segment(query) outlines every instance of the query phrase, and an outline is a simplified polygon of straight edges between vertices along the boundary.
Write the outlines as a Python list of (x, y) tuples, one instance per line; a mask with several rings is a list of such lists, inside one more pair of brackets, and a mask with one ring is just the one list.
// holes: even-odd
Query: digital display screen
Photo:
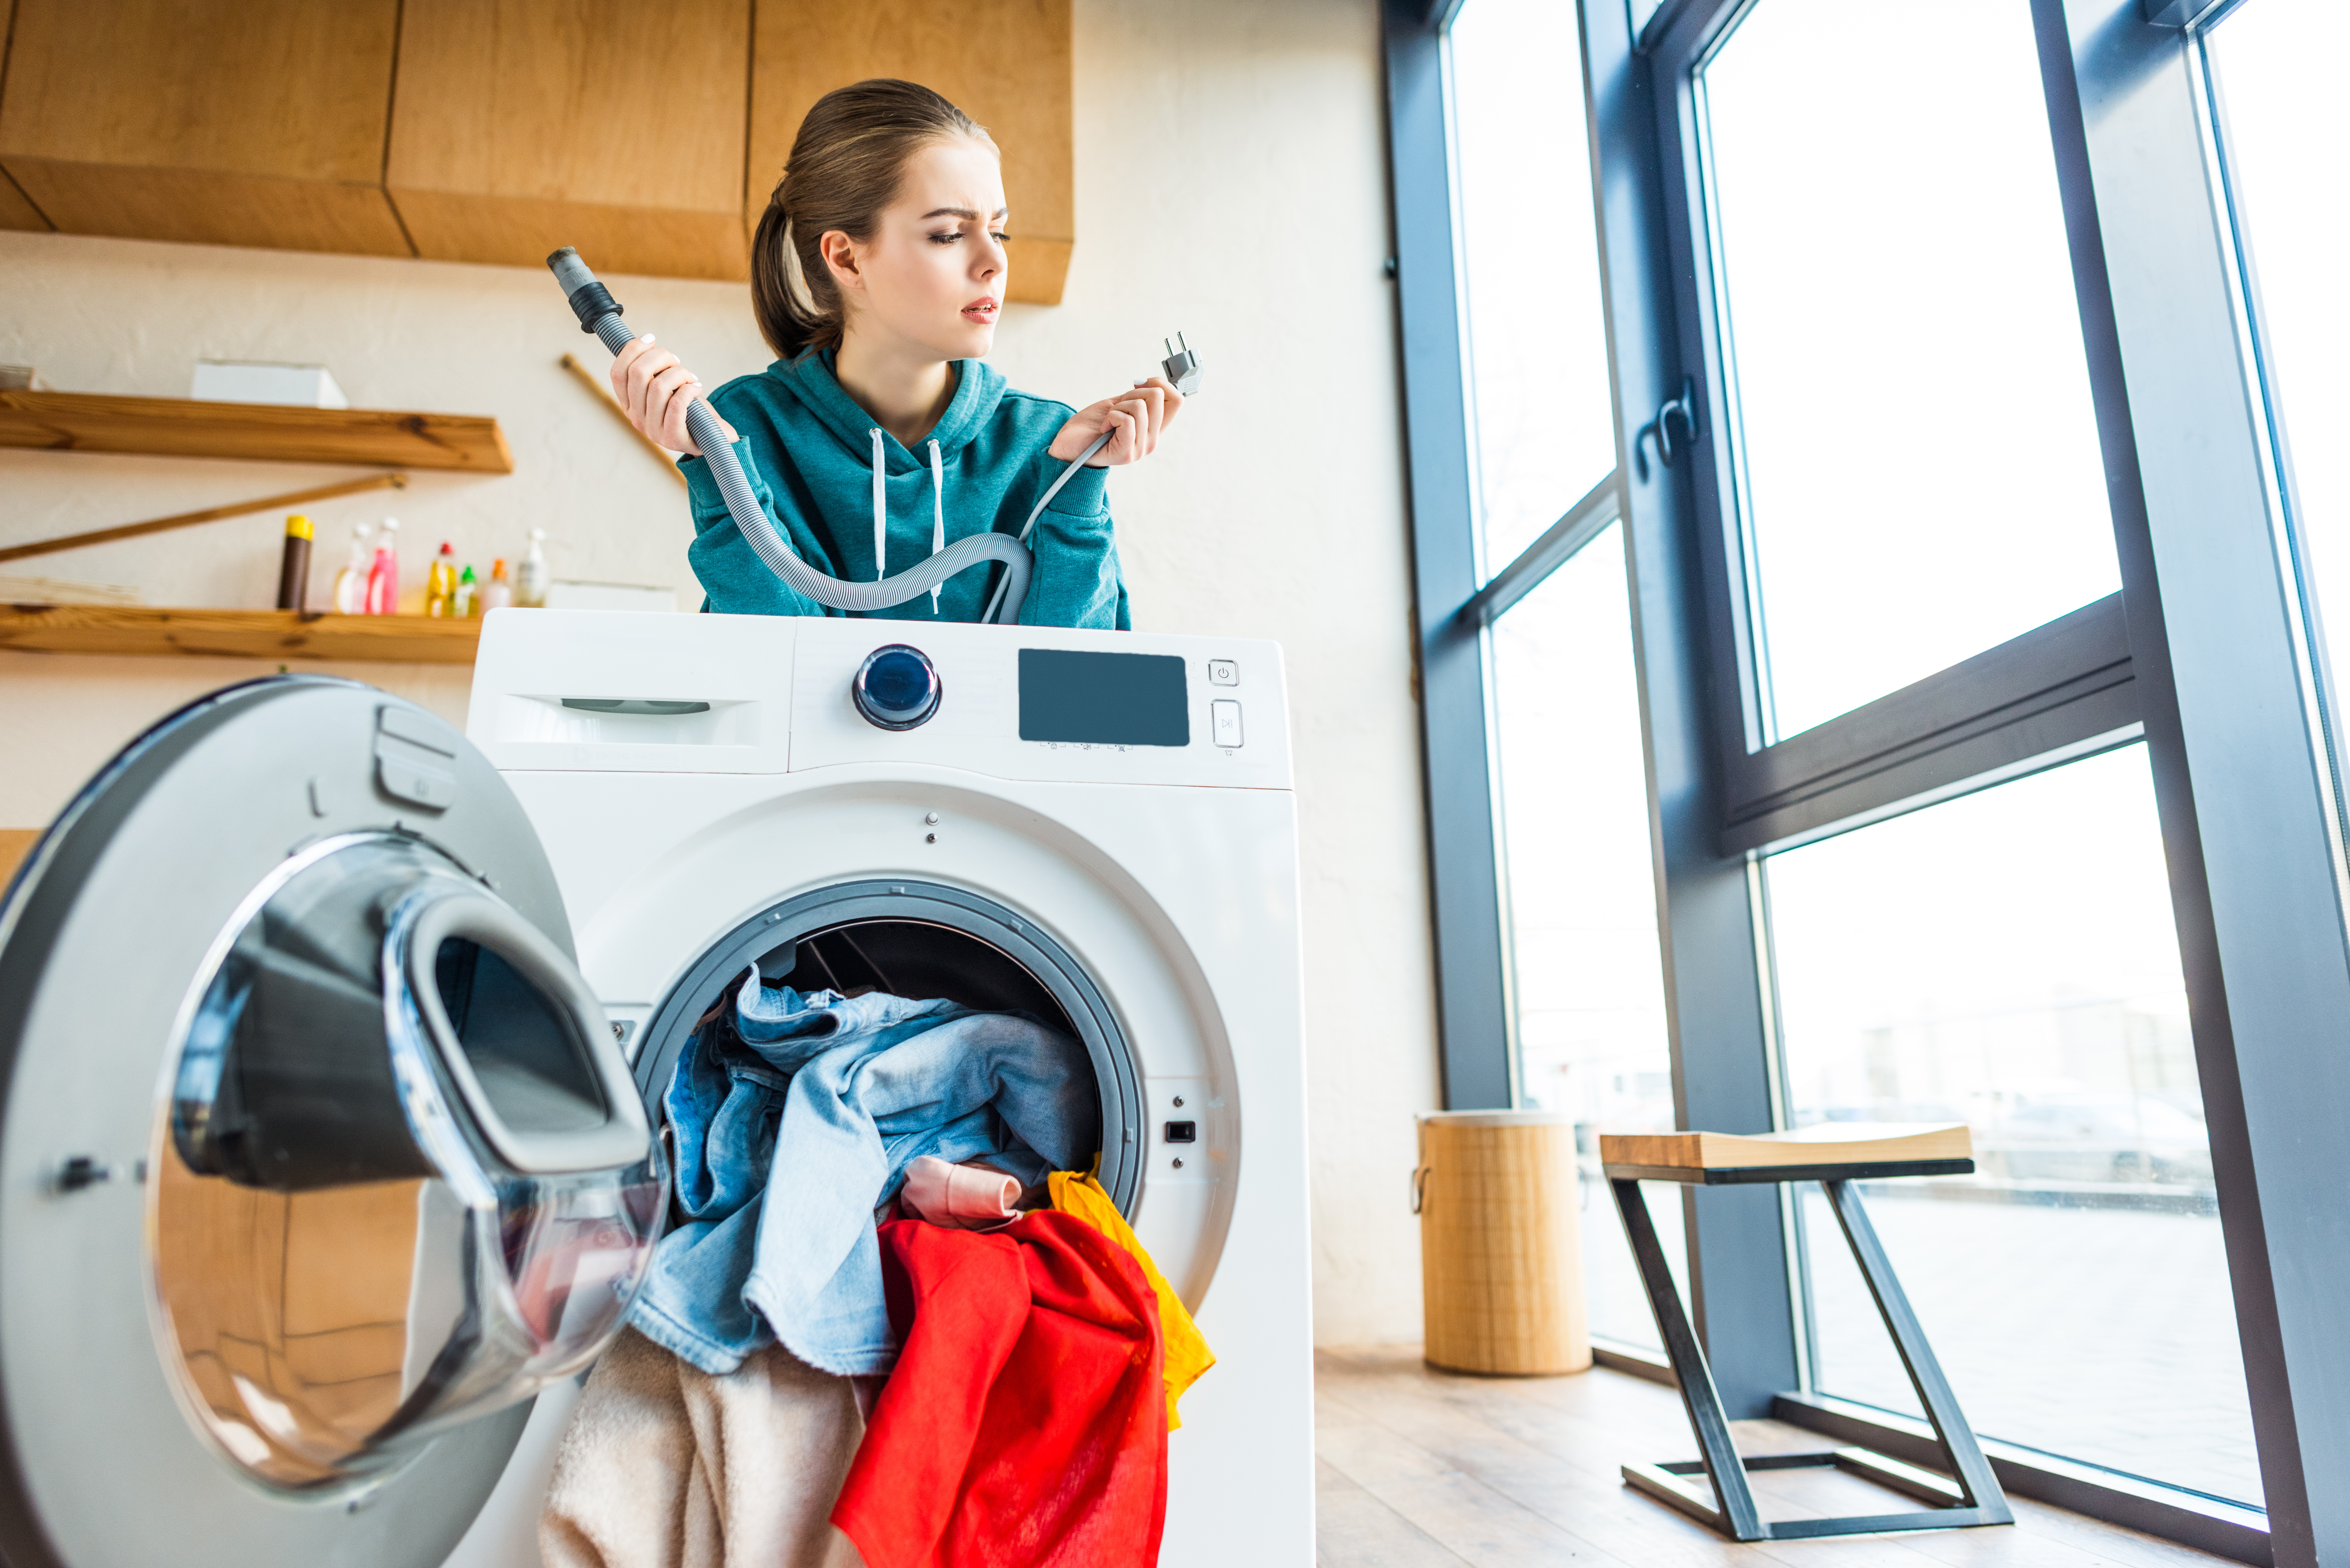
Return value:
[(1180, 657), (1023, 648), (1019, 652), (1019, 735), (1023, 741), (1179, 747), (1191, 743), (1184, 662)]

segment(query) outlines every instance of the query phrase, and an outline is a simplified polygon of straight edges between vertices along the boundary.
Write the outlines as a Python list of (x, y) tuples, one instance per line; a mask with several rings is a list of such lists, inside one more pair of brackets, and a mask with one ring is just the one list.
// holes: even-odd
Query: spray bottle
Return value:
[(541, 546), (546, 531), (534, 528), (530, 533), (527, 552), (519, 564), (515, 588), (515, 603), (521, 607), (544, 607), (548, 578), (548, 566)]
[(336, 573), (331, 590), (331, 607), (335, 613), (347, 615), (366, 613), (369, 568), (369, 540), (373, 531), (371, 524), (354, 524), (348, 563)]
[(400, 571), (397, 551), (399, 522), (396, 518), (388, 517), (383, 520), (369, 573), (366, 614), (390, 615), (399, 613)]

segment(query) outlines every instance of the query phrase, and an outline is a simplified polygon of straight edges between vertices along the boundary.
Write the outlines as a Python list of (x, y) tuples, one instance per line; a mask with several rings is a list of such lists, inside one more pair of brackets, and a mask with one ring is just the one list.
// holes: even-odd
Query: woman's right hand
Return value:
[[(688, 431), (685, 415), (691, 401), (702, 394), (702, 383), (673, 353), (658, 348), (652, 334), (645, 334), (628, 343), (614, 359), (610, 374), (614, 392), (626, 416), (639, 432), (664, 448), (690, 455), (701, 455)], [(735, 431), (728, 425), (726, 438), (735, 440)]]

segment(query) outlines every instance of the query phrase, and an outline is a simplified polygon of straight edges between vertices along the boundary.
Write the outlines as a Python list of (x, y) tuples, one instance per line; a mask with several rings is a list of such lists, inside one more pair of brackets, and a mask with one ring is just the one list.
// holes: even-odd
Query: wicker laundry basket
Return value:
[(1424, 1296), (1424, 1356), (1430, 1365), (1445, 1370), (1492, 1375), (1555, 1375), (1584, 1371), (1591, 1365), (1580, 1249), (1579, 1199), (1572, 1117), (1536, 1110), (1430, 1113), (1418, 1118), (1419, 1164), (1413, 1175), (1414, 1205), (1420, 1217)]

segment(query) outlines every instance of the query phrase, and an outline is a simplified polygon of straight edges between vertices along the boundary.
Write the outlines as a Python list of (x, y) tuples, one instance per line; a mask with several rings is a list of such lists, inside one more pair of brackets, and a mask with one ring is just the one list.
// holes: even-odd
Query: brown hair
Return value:
[(845, 325), (842, 303), (818, 246), (822, 234), (837, 229), (860, 244), (870, 239), (879, 211), (894, 199), (907, 161), (926, 145), (961, 136), (994, 145), (985, 130), (939, 93), (915, 83), (877, 78), (834, 90), (816, 101), (801, 124), (783, 174), (758, 224), (752, 248), (751, 282), (754, 310), (763, 335), (780, 358), (792, 359), (810, 348), (837, 346)]

